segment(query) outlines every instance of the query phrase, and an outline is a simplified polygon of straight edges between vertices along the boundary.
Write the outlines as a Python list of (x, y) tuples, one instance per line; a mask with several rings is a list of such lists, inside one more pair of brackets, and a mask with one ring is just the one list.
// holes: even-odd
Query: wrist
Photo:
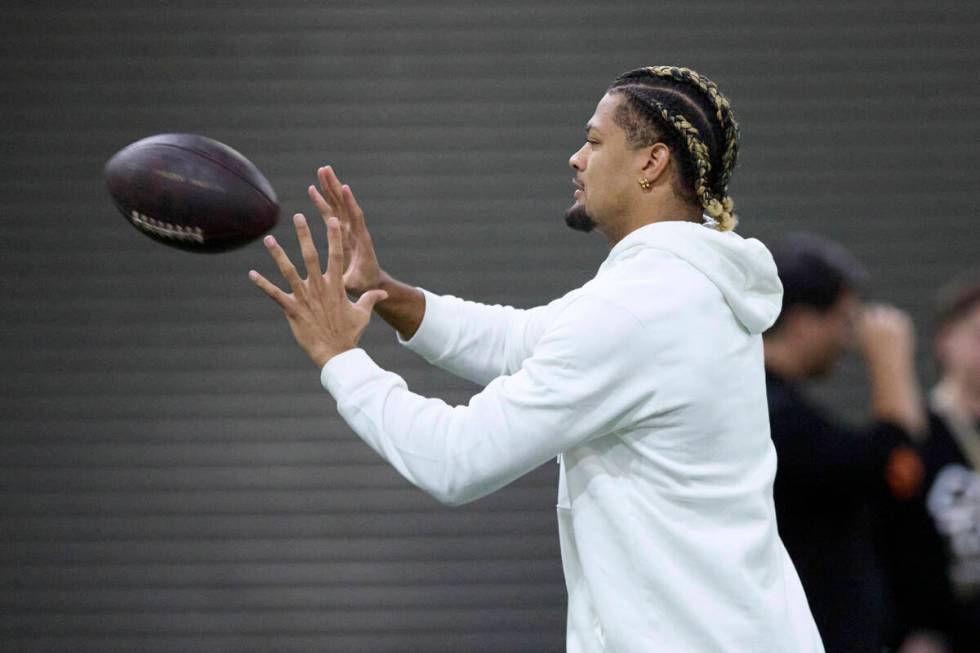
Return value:
[(367, 292), (374, 290), (383, 289), (384, 279), (388, 277), (380, 268), (376, 274), (367, 275), (361, 272), (353, 273), (347, 273), (351, 276), (345, 276), (345, 286), (347, 291), (352, 294), (359, 296)]
[(396, 283), (394, 279), (389, 274), (382, 269), (379, 274), (375, 289), (384, 290), (391, 296), (391, 292)]
[(355, 348), (355, 346), (344, 348), (340, 347), (334, 348), (326, 348), (308, 353), (313, 361), (319, 368), (323, 368), (329, 360), (340, 354)]
[(383, 270), (380, 275), (379, 280), (375, 288), (383, 291), (387, 294), (386, 298), (376, 303), (374, 307), (375, 312), (382, 316), (393, 311), (397, 312), (406, 299), (406, 286), (385, 272)]

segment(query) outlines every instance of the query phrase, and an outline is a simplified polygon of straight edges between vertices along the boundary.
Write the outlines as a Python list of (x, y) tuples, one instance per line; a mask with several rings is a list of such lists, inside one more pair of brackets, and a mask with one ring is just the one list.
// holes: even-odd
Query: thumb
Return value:
[(378, 302), (383, 301), (388, 298), (388, 293), (383, 290), (373, 290), (363, 293), (355, 305), (356, 306), (369, 312), (373, 310), (374, 307)]

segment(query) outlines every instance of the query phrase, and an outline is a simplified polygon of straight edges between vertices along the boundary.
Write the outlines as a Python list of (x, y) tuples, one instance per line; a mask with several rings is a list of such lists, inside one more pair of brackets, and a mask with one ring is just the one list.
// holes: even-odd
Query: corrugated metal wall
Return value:
[[(4, 651), (560, 651), (564, 645), (564, 594), (553, 511), (556, 469), (549, 464), (499, 493), (461, 509), (445, 510), (401, 480), (347, 430), (276, 310), (245, 278), (248, 268), (274, 269), (259, 245), (220, 256), (194, 256), (159, 246), (125, 224), (104, 193), (100, 169), (112, 152), (144, 135), (172, 131), (203, 133), (236, 146), (264, 170), (279, 193), (285, 216), (308, 208), (304, 190), (320, 163), (334, 164), (362, 200), (384, 264), (395, 274), (436, 291), (527, 307), (547, 300), (589, 279), (606, 252), (601, 238), (572, 233), (560, 221), (571, 192), (567, 159), (582, 139), (582, 126), (613, 75), (641, 64), (679, 63), (711, 75), (734, 100), (743, 131), (743, 156), (732, 186), (746, 234), (772, 238), (787, 229), (813, 229), (847, 243), (875, 272), (879, 294), (925, 319), (934, 288), (980, 252), (976, 213), (980, 159), (980, 4), (968, 2), (503, 2), (291, 1), (272, 3), (106, 2), (7, 3), (1, 17), (0, 283), (2, 351), (0, 452), (0, 648)], [(462, 403), (476, 390), (402, 352), (382, 325), (374, 324), (363, 344), (383, 364), (404, 374), (415, 391)], [(845, 413), (860, 414), (859, 369), (852, 364), (826, 393)], [(286, 225), (275, 233), (293, 244)]]

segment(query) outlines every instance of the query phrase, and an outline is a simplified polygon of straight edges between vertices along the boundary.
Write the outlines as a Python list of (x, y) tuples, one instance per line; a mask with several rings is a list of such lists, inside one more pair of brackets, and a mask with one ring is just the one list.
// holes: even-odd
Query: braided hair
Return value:
[(731, 231), (737, 224), (733, 202), (728, 194), (727, 187), (737, 160), (739, 131), (728, 100), (709, 79), (688, 68), (657, 66), (636, 69), (623, 74), (613, 81), (608, 90), (609, 94), (621, 94), (624, 98), (614, 118), (626, 133), (627, 141), (636, 148), (662, 142), (671, 150), (680, 169), (680, 195), (689, 201), (698, 203), (707, 215), (717, 222), (716, 228), (722, 231)]

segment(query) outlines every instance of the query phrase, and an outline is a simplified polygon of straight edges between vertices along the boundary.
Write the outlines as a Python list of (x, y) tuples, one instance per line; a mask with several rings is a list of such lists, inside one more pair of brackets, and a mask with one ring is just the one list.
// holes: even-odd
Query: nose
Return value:
[(584, 171), (583, 158), (583, 152), (585, 148), (584, 143), (583, 146), (570, 157), (569, 162), (570, 167), (579, 172)]

